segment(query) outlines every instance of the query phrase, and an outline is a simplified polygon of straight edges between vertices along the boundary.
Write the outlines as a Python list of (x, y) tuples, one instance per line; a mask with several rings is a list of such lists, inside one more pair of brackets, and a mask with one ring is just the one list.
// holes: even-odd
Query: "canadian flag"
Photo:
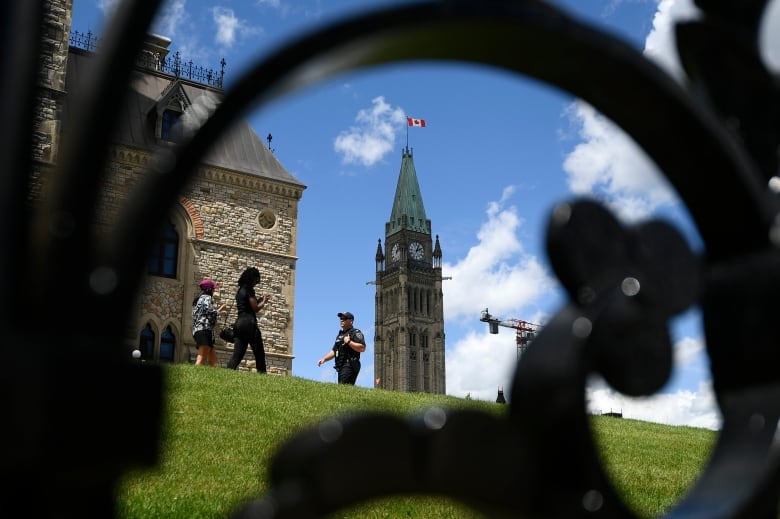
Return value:
[(417, 119), (409, 117), (407, 117), (408, 126), (421, 127), (425, 127), (426, 123), (424, 119)]

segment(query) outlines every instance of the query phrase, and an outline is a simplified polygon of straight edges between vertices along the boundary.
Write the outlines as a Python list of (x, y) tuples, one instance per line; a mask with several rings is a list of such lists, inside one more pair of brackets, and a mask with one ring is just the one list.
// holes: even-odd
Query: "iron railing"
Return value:
[[(221, 89), (223, 87), (226, 61), (223, 57), (220, 62), (221, 67), (219, 71), (194, 64), (192, 60), (184, 60), (178, 51), (170, 56), (162, 57), (158, 54), (147, 52), (139, 54), (136, 60), (137, 65), (144, 68), (161, 72), (171, 75), (177, 78), (183, 78), (191, 81)], [(71, 31), (69, 40), (71, 46), (92, 52), (96, 52), (99, 47), (99, 39), (90, 31), (84, 33), (77, 31)]]

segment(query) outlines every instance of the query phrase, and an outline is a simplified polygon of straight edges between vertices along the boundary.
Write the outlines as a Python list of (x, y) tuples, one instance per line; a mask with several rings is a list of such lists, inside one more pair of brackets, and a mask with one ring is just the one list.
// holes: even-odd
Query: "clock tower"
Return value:
[(442, 256), (438, 236), (433, 241), (430, 222), (426, 215), (411, 151), (407, 148), (403, 151), (401, 166), (390, 218), (385, 225), (385, 243), (384, 252), (380, 238), (376, 253), (374, 365), (376, 386), (383, 389), (445, 394), (445, 344), (441, 262)]

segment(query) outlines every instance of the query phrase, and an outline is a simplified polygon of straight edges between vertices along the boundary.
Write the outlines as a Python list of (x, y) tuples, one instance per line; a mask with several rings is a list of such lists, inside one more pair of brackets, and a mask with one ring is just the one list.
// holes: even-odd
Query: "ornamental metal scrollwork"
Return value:
[[(60, 506), (44, 516), (112, 516), (113, 485), (128, 465), (153, 462), (158, 437), (137, 423), (160, 423), (162, 388), (160, 372), (131, 364), (100, 345), (120, 339), (142, 274), (137, 267), (152, 247), (147, 229), (159, 223), (210, 147), (245, 110), (340, 73), (404, 61), (439, 60), (481, 63), (533, 78), (585, 100), (622, 128), (652, 158), (686, 204), (706, 247), (697, 257), (674, 228), (657, 220), (624, 227), (601, 205), (580, 199), (561, 203), (550, 212), (546, 251), (570, 299), (536, 338), (518, 364), (506, 418), (434, 409), (406, 420), (372, 413), (330, 419), (289, 439), (273, 459), (271, 492), (237, 510), (235, 518), (320, 517), (368, 498), (412, 492), (450, 496), (490, 515), (557, 518), (634, 518), (603, 470), (589, 429), (584, 400), (586, 376), (596, 371), (627, 395), (652, 395), (668, 377), (672, 361), (667, 320), (693, 304), (701, 307), (715, 393), (724, 421), (714, 450), (695, 486), (665, 517), (721, 519), (776, 518), (778, 513), (778, 463), (775, 439), (780, 411), (780, 328), (774, 324), (780, 312), (780, 203), (767, 184), (777, 175), (780, 114), (777, 80), (758, 56), (757, 36), (766, 0), (697, 0), (702, 17), (677, 25), (678, 50), (688, 79), (684, 87), (628, 45), (538, 0), (450, 0), (403, 3), (338, 21), (297, 39), (252, 67), (227, 91), (223, 102), (184, 143), (156, 159), (125, 205), (110, 242), (94, 244), (89, 233), (113, 120), (106, 116), (121, 98), (144, 36), (160, 4), (159, 0), (122, 1), (102, 39), (93, 82), (82, 93), (46, 207), (39, 216), (26, 205), (41, 6), (40, 1), (2, 3), (0, 18), (7, 41), (18, 42), (9, 56), (17, 75), (0, 83), (3, 119), (0, 154), (9, 174), (0, 175), (1, 271), (28, 273), (8, 279), (7, 293), (22, 294), (22, 304), (0, 299), (0, 315), (14, 343), (22, 339), (32, 346), (10, 360), (2, 381), (15, 413), (3, 430), (21, 448), (3, 458), (7, 496), (34, 498), (41, 488), (52, 488)], [(43, 329), (20, 310), (42, 300), (66, 278), (72, 299), (93, 313), (94, 329), (73, 329), (65, 316), (54, 315)], [(332, 489), (360, 467), (332, 461), (346, 443), (385, 468), (369, 478), (352, 478), (348, 498)], [(94, 449), (105, 432), (123, 449)], [(45, 408), (45, 421), (27, 421), (24, 409)], [(111, 414), (114, 423), (91, 415), (96, 407)], [(32, 374), (27, 368), (33, 361), (44, 367)], [(48, 346), (55, 335), (60, 341), (58, 350)], [(80, 363), (66, 363), (75, 351)], [(64, 441), (72, 450), (56, 449)]]

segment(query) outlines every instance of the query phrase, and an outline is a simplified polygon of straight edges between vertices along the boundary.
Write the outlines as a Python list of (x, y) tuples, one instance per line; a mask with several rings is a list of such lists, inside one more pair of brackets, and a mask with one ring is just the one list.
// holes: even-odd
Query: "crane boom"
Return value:
[(517, 353), (519, 358), (525, 351), (537, 334), (541, 329), (541, 325), (518, 319), (499, 319), (490, 314), (487, 308), (482, 311), (480, 321), (488, 323), (490, 334), (497, 334), (499, 326), (516, 329), (516, 333)]

